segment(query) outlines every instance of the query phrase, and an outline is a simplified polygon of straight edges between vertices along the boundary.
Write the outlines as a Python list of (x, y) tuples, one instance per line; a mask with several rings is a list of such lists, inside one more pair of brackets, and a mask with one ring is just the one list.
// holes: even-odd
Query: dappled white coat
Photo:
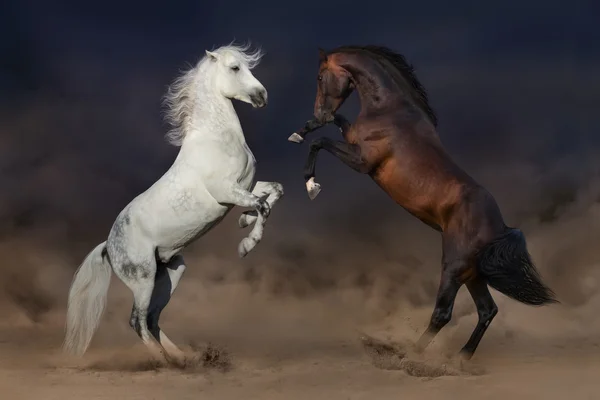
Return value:
[(267, 102), (267, 91), (250, 71), (258, 63), (261, 53), (246, 53), (248, 49), (229, 45), (210, 52), (193, 68), (174, 82), (165, 98), (168, 107), (167, 116), (173, 127), (167, 136), (172, 143), (181, 146), (178, 156), (167, 172), (147, 190), (136, 197), (123, 209), (116, 219), (106, 242), (100, 244), (88, 255), (76, 273), (70, 290), (67, 317), (67, 331), (63, 348), (70, 353), (84, 354), (98, 325), (105, 306), (111, 270), (133, 291), (134, 303), (130, 323), (153, 354), (164, 356), (169, 361), (181, 364), (184, 360), (184, 355), (157, 326), (160, 313), (167, 304), (185, 269), (185, 264), (179, 252), (187, 245), (219, 223), (234, 205), (255, 209), (243, 213), (239, 220), (240, 228), (255, 223), (250, 233), (238, 246), (239, 255), (243, 258), (260, 241), (270, 209), (283, 194), (282, 185), (274, 182), (254, 182), (256, 161), (247, 144), (231, 98), (249, 103), (256, 107), (264, 107)]
[[(217, 92), (201, 90), (202, 100), (209, 105), (195, 108), (187, 126), (180, 151), (171, 168), (153, 185), (145, 192), (139, 195), (121, 214), (131, 216), (131, 230), (143, 230), (149, 242), (158, 248), (160, 257), (165, 261), (199, 235), (204, 233), (221, 220), (234, 204), (250, 208), (254, 199), (244, 195), (243, 191), (249, 191), (254, 181), (256, 161), (246, 142), (239, 119), (230, 100)], [(207, 59), (198, 72), (212, 67)], [(201, 85), (212, 83), (203, 81)]]

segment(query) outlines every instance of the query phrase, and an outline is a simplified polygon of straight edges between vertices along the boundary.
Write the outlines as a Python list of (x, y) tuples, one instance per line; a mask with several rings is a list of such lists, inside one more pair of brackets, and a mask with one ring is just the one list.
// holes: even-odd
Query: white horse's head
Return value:
[(188, 132), (194, 128), (194, 116), (198, 110), (209, 110), (212, 114), (211, 98), (215, 96), (223, 96), (228, 99), (235, 99), (249, 103), (256, 107), (264, 107), (267, 103), (267, 92), (265, 88), (253, 75), (250, 71), (258, 64), (262, 56), (262, 51), (249, 52), (249, 45), (243, 46), (227, 45), (212, 51), (206, 51), (206, 56), (192, 68), (177, 78), (169, 88), (164, 98), (166, 109), (165, 118), (173, 127), (167, 134), (168, 141), (175, 145), (181, 145)]
[(262, 56), (262, 52), (258, 50), (252, 53), (247, 53), (249, 46), (240, 47), (231, 45), (220, 48), (214, 51), (205, 51), (214, 71), (213, 79), (217, 89), (225, 97), (242, 101), (250, 104), (254, 107), (264, 107), (267, 103), (267, 92), (265, 88), (254, 76), (251, 71), (259, 62)]

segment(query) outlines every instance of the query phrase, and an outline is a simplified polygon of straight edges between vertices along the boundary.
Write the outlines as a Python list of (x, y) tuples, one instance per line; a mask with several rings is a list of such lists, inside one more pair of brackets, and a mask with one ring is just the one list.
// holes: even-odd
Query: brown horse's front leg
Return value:
[(346, 118), (339, 114), (335, 114), (334, 119), (329, 122), (320, 122), (315, 119), (312, 119), (306, 122), (303, 128), (292, 134), (288, 139), (288, 141), (296, 143), (303, 143), (307, 134), (321, 128), (327, 124), (331, 122), (335, 124), (340, 130), (344, 136), (346, 132), (350, 129), (351, 125)]
[(360, 173), (365, 173), (369, 172), (367, 165), (362, 158), (360, 148), (358, 145), (337, 141), (324, 137), (313, 140), (310, 145), (310, 149), (305, 168), (305, 179), (309, 197), (312, 201), (318, 195), (321, 189), (319, 184), (315, 182), (315, 170), (318, 151), (324, 149), (336, 157), (349, 167)]
[(292, 134), (288, 139), (288, 141), (301, 144), (304, 140), (307, 134), (320, 128), (327, 124), (320, 122), (314, 119), (313, 119), (306, 122), (303, 128)]
[(339, 114), (335, 114), (333, 122), (340, 130), (340, 133), (341, 131), (343, 137), (345, 138), (347, 132), (350, 130), (351, 126), (350, 122), (343, 116)]

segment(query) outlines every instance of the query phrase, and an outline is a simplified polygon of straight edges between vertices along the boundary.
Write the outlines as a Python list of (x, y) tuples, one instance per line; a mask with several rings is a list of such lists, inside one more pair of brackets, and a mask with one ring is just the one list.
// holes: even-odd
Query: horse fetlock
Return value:
[(321, 190), (321, 186), (320, 184), (315, 182), (315, 178), (311, 176), (311, 178), (307, 180), (306, 185), (307, 192), (310, 199), (314, 200), (320, 192)]
[(271, 208), (269, 204), (266, 200), (262, 198), (258, 198), (257, 201), (256, 209), (260, 214), (263, 218), (267, 218), (270, 214)]

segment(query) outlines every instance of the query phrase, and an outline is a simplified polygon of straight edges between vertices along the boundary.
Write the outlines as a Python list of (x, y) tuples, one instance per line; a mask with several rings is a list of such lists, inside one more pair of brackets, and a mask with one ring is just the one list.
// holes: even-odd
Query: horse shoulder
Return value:
[(360, 146), (361, 156), (362, 160), (369, 165), (371, 169), (379, 165), (389, 155), (392, 144), (392, 136), (389, 124), (383, 124), (376, 119), (359, 118), (348, 131), (344, 138), (349, 143)]
[(208, 179), (213, 179), (219, 182), (235, 181), (236, 182), (245, 182), (253, 179), (255, 173), (256, 163), (256, 158), (242, 136), (241, 140), (236, 138), (227, 140), (224, 140), (222, 150), (210, 154), (210, 165), (211, 171), (208, 175)]

